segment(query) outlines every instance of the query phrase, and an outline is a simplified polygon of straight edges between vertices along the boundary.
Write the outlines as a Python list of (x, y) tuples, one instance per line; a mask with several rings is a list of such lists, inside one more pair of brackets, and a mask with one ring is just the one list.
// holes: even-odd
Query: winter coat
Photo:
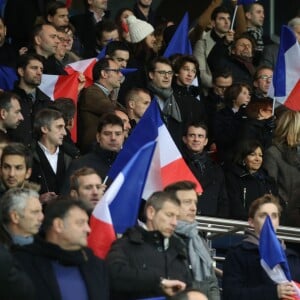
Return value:
[(22, 143), (29, 147), (32, 145), (34, 136), (33, 131), (33, 126), (35, 115), (41, 110), (48, 107), (52, 102), (49, 97), (45, 94), (38, 88), (36, 88), (36, 98), (34, 102), (30, 99), (30, 95), (27, 95), (24, 90), (20, 88), (16, 85), (12, 92), (16, 93), (20, 98), (21, 112), (23, 116), (24, 120), (20, 123), (16, 129), (9, 130), (9, 134), (13, 141)]
[(161, 278), (178, 279), (190, 285), (192, 281), (192, 275), (188, 265), (188, 256), (185, 247), (184, 242), (173, 235), (169, 240), (169, 244), (166, 250), (163, 237), (159, 231), (147, 231), (140, 227), (133, 227), (126, 232), (121, 239), (116, 240), (113, 244), (107, 257), (108, 271), (109, 269), (112, 294), (112, 299), (135, 299), (162, 296), (163, 292), (160, 286), (160, 282)]
[(0, 266), (1, 264), (0, 273), (0, 299), (11, 300), (32, 300), (34, 293), (34, 288), (32, 283), (28, 276), (22, 269), (18, 263), (13, 257), (9, 251), (6, 247), (0, 244)]
[(89, 300), (105, 300), (109, 299), (109, 290), (108, 275), (103, 261), (95, 256), (90, 249), (84, 248), (80, 250), (70, 251), (64, 250), (58, 246), (40, 239), (38, 239), (32, 244), (18, 249), (14, 254), (16, 258), (34, 283), (36, 295), (36, 297), (31, 300), (58, 300), (63, 299), (60, 293), (58, 282), (53, 269), (52, 263), (55, 262), (62, 265), (77, 266), (81, 274), (87, 290)]
[(276, 196), (278, 195), (278, 190), (274, 179), (268, 175), (266, 171), (261, 168), (256, 173), (252, 174), (245, 168), (239, 165), (235, 164), (226, 170), (225, 174), (226, 186), (228, 195), (229, 203), (229, 217), (234, 219), (247, 220), (248, 218), (248, 211), (250, 206), (253, 201), (265, 194), (272, 194)]
[(201, 185), (203, 189), (203, 193), (199, 196), (198, 200), (197, 209), (197, 214), (200, 215), (216, 217), (219, 216), (223, 217), (227, 217), (228, 213), (228, 200), (226, 188), (225, 183), (225, 179), (223, 171), (221, 167), (214, 161), (210, 157), (206, 152), (194, 154), (184, 148), (183, 155), (185, 161)]
[(278, 192), (280, 197), (285, 203), (285, 214), (283, 214), (283, 222), (281, 222), (283, 225), (300, 227), (300, 155), (296, 148), (292, 149), (286, 145), (274, 145), (265, 151), (264, 162), (264, 166), (268, 172), (275, 180), (278, 187)]

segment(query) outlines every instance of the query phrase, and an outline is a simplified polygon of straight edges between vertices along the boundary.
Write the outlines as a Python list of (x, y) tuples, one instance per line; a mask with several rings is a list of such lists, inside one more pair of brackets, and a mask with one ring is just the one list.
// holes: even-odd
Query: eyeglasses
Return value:
[(114, 72), (118, 74), (121, 73), (121, 69), (112, 69), (108, 68), (106, 69), (105, 70), (105, 71), (109, 71)]
[(272, 80), (273, 76), (263, 75), (262, 75), (258, 77), (258, 79), (267, 80)]
[(169, 75), (167, 76), (171, 76), (175, 73), (171, 70), (171, 71), (158, 70), (153, 71), (156, 72), (160, 75), (163, 76)]

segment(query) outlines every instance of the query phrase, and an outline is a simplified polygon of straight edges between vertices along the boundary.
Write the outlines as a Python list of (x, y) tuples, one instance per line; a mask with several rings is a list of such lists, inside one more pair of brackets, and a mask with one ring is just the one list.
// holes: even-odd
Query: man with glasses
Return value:
[(153, 97), (155, 97), (161, 111), (162, 118), (168, 129), (174, 141), (180, 149), (182, 145), (182, 139), (183, 129), (189, 121), (200, 121), (203, 115), (199, 101), (192, 97), (187, 97), (173, 93), (173, 90), (171, 86), (174, 72), (171, 64), (169, 60), (163, 57), (156, 58), (150, 63), (148, 75), (149, 77), (148, 88)]
[(82, 91), (79, 97), (78, 106), (78, 145), (82, 153), (86, 153), (90, 145), (95, 139), (97, 131), (97, 126), (102, 115), (108, 112), (113, 111), (115, 107), (119, 106), (118, 102), (111, 99), (110, 95), (113, 90), (120, 87), (121, 81), (123, 76), (117, 63), (113, 60), (109, 58), (102, 58), (93, 66), (93, 76), (94, 84)]
[(270, 86), (272, 82), (273, 75), (273, 71), (271, 67), (265, 66), (261, 66), (259, 67), (258, 67), (254, 76), (254, 80), (253, 83), (254, 89), (253, 93), (252, 100), (259, 100), (268, 97), (268, 93)]

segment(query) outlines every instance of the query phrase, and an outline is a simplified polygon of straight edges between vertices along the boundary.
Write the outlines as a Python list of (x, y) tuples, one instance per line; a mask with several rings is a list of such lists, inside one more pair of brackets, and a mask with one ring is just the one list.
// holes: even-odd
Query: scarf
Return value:
[(232, 55), (232, 57), (244, 65), (247, 69), (249, 73), (253, 76), (254, 76), (255, 72), (255, 68), (253, 64), (253, 58), (251, 57), (247, 57), (236, 55)]
[(15, 235), (11, 235), (12, 241), (13, 239), (13, 244), (22, 246), (27, 245), (33, 243), (34, 239), (33, 236), (24, 237), (24, 236)]
[(197, 228), (197, 222), (189, 223), (182, 221), (178, 221), (176, 228), (176, 233), (181, 234), (189, 238), (188, 246), (190, 262), (191, 262), (194, 279), (199, 282), (207, 278), (212, 276), (214, 271), (213, 268), (213, 262), (210, 256), (209, 250), (204, 240), (199, 236)]
[(181, 114), (177, 103), (173, 94), (173, 89), (171, 88), (159, 88), (155, 86), (154, 86), (151, 81), (148, 85), (148, 89), (157, 96), (164, 101), (164, 106), (162, 110), (163, 116), (170, 117), (174, 119), (179, 122), (182, 122)]

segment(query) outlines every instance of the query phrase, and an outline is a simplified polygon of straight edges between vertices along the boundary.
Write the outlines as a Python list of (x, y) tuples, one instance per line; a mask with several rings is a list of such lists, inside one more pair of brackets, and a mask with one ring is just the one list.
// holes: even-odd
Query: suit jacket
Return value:
[(64, 180), (67, 168), (68, 168), (72, 160), (70, 156), (66, 154), (60, 149), (58, 156), (57, 167), (57, 171), (55, 174), (49, 162), (40, 146), (36, 145), (33, 154), (33, 163), (32, 172), (30, 180), (37, 183), (41, 186), (40, 193), (41, 194), (48, 192), (54, 192), (58, 194), (60, 186)]
[(102, 115), (114, 109), (115, 105), (109, 98), (102, 90), (102, 89), (95, 84), (87, 88), (82, 91), (79, 97), (78, 106), (78, 121), (77, 125), (78, 135), (78, 145), (82, 153), (86, 152), (93, 141), (95, 141), (97, 131), (97, 127), (100, 119)]

